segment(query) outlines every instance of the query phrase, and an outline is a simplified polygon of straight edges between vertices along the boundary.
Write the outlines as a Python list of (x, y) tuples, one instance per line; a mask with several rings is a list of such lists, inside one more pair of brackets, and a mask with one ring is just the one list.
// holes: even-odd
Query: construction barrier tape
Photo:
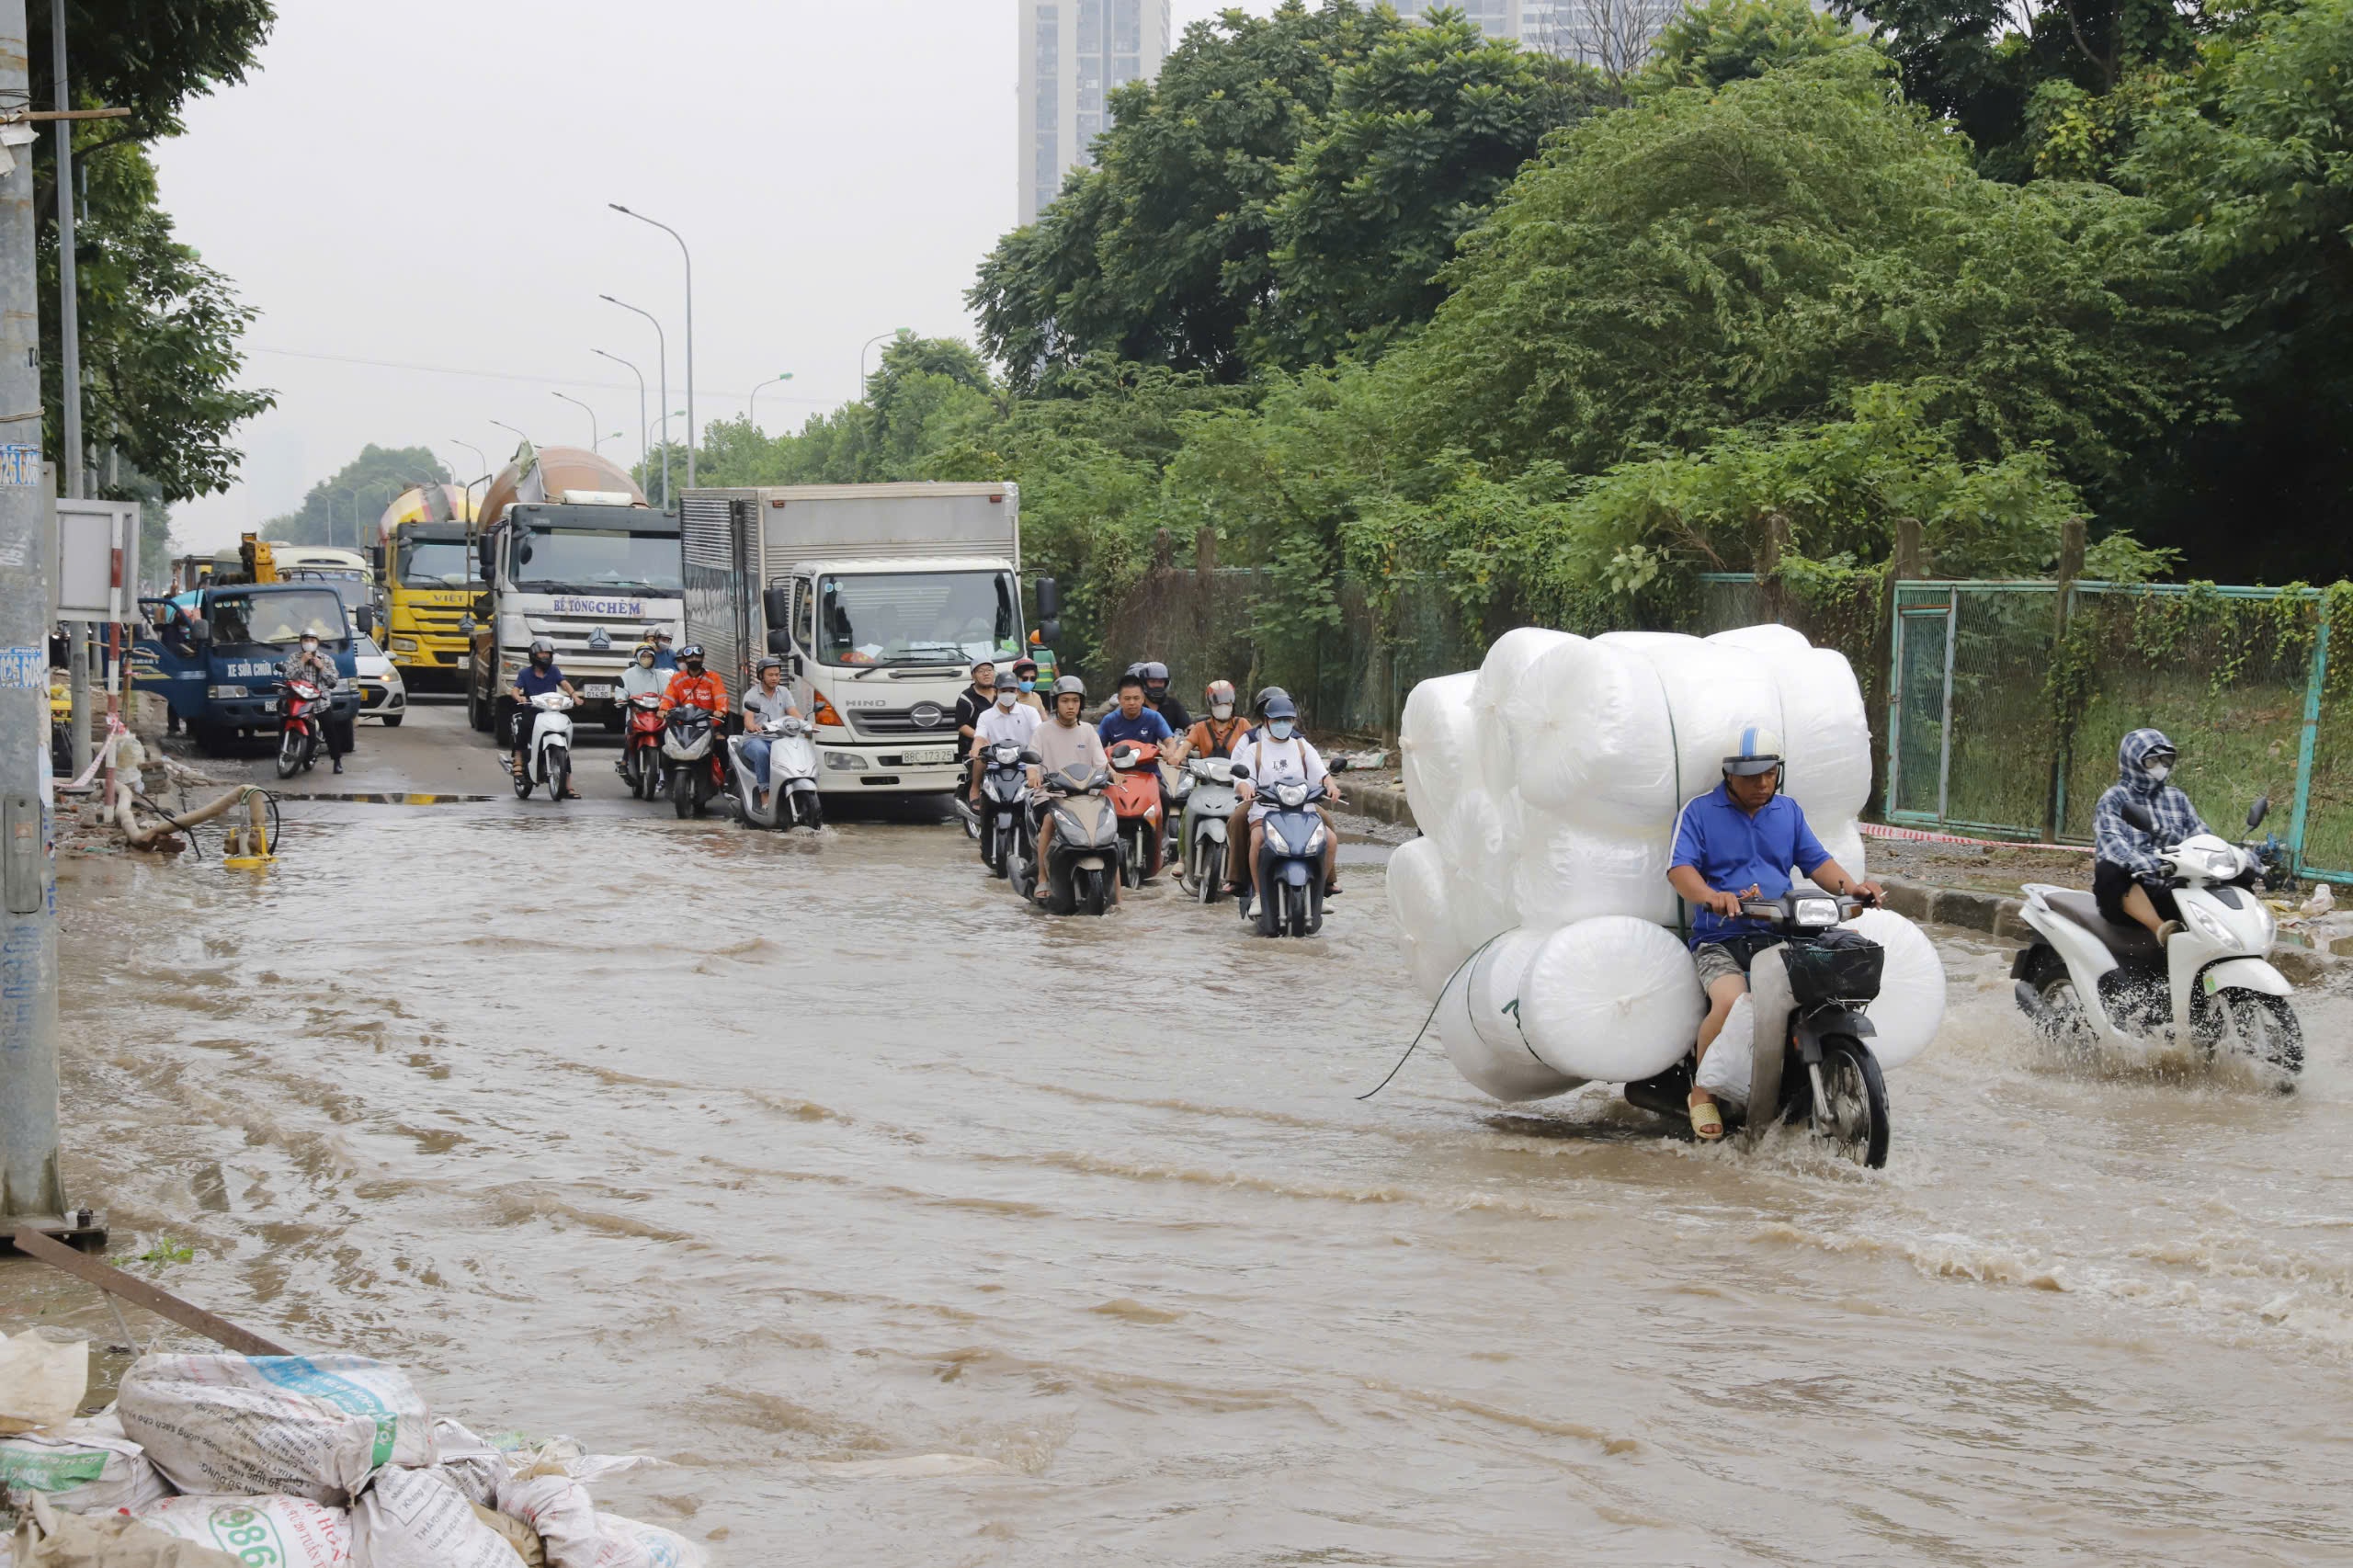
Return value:
[(1869, 823), (1858, 824), (1861, 834), (1870, 837), (1912, 842), (2015, 848), (2032, 848), (2089, 855), (2094, 852), (2091, 846), (1983, 838), (1931, 832)]

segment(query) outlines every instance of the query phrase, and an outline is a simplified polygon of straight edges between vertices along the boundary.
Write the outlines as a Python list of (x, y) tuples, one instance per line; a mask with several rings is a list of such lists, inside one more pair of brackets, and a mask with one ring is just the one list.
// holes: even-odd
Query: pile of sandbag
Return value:
[[(596, 1510), (587, 1485), (597, 1477), (653, 1460), (635, 1456), (592, 1456), (566, 1439), (532, 1450), (501, 1450), (450, 1419), (436, 1417), (401, 1369), (359, 1356), (251, 1357), (229, 1355), (145, 1355), (128, 1370), (110, 1410), (0, 1437), (0, 1489), (27, 1514), (14, 1541), (16, 1563), (210, 1563), (213, 1551), (234, 1562), (319, 1568), (687, 1568), (707, 1562), (699, 1547), (667, 1530)], [(74, 1515), (111, 1515), (103, 1533), (71, 1522)], [(173, 1542), (209, 1549), (191, 1557)]]
[[(1404, 783), (1423, 836), (1397, 851), (1388, 876), (1390, 903), (1415, 983), (1437, 1003), (1437, 1030), (1451, 1059), (1474, 1085), (1504, 1100), (1543, 1098), (1589, 1081), (1623, 1082), (1661, 1073), (1690, 1048), (1705, 1009), (1686, 940), (1688, 914), (1665, 881), (1681, 806), (1721, 782), (1722, 763), (1751, 727), (1777, 734), (1786, 763), (1782, 783), (1836, 863), (1858, 877), (1866, 874), (1860, 819), (1871, 786), (1870, 739), (1861, 693), (1847, 659), (1784, 626), (1767, 624), (1707, 637), (1624, 631), (1591, 638), (1530, 627), (1499, 637), (1478, 670), (1423, 681), (1408, 697), (1401, 726)], [(1927, 936), (1900, 915), (1872, 910), (1867, 934), (1891, 949), (1872, 1049), (1884, 1067), (1898, 1066), (1927, 1047), (1942, 1021), (1943, 970)]]

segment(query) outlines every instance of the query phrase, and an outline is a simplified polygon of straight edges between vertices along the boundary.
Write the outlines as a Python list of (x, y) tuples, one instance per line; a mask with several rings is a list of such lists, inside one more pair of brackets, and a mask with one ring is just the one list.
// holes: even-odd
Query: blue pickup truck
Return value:
[(161, 694), (202, 751), (224, 751), (238, 737), (277, 733), (279, 722), (278, 668), (305, 633), (317, 635), (343, 678), (332, 700), (330, 723), (340, 727), (337, 750), (347, 750), (361, 699), (356, 686), (354, 631), (343, 600), (331, 586), (297, 583), (206, 586), (168, 598), (140, 601), (154, 634), (141, 637), (133, 647), (131, 671), (134, 688)]

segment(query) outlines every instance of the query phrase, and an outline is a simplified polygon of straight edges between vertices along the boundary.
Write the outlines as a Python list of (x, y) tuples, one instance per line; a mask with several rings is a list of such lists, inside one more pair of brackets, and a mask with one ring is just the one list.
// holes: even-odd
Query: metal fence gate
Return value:
[(1887, 820), (2015, 839), (2089, 842), (2094, 801), (2116, 777), (2115, 748), (2123, 733), (2145, 726), (2164, 729), (2182, 750), (2177, 780), (2213, 824), (2230, 833), (2256, 795), (2271, 799), (2269, 830), (2282, 834), (2297, 869), (2308, 878), (2353, 882), (2353, 682), (2342, 661), (2331, 678), (2329, 597), (2313, 590), (2012, 581), (1900, 582), (1890, 636)]

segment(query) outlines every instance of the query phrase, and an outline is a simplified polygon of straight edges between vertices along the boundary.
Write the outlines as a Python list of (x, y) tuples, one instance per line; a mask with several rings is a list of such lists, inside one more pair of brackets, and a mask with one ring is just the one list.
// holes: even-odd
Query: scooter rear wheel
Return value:
[(1825, 1104), (1810, 1106), (1809, 1125), (1813, 1134), (1847, 1158), (1870, 1169), (1884, 1166), (1892, 1135), (1883, 1078), (1876, 1059), (1858, 1040), (1835, 1036), (1824, 1040), (1821, 1074)]

